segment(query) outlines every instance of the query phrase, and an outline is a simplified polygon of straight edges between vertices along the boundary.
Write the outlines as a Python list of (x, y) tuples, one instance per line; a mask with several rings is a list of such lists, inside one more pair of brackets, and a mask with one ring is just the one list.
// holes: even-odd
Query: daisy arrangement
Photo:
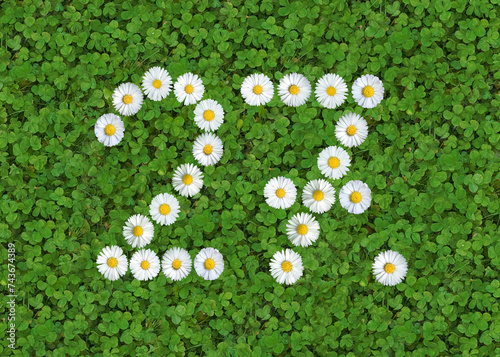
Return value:
[(174, 86), (174, 92), (177, 99), (180, 103), (184, 103), (184, 105), (194, 104), (199, 101), (200, 101), (203, 96), (205, 88), (201, 79), (195, 74), (190, 73), (186, 73), (178, 78)]
[(160, 67), (153, 67), (144, 74), (142, 85), (144, 92), (148, 98), (154, 101), (159, 101), (167, 97), (170, 92), (172, 84), (172, 80), (167, 70)]
[(319, 223), (316, 220), (311, 214), (305, 213), (298, 213), (291, 218), (288, 223), (286, 227), (288, 238), (293, 245), (305, 247), (312, 245), (318, 238), (320, 229)]
[(275, 253), (271, 261), (270, 266), (271, 275), (272, 275), (280, 285), (284, 283), (288, 285), (293, 284), (302, 276), (303, 270), (302, 259), (300, 255), (289, 249), (280, 252), (279, 251)]
[(221, 139), (215, 135), (211, 133), (206, 133), (199, 136), (195, 141), (193, 145), (193, 156), (201, 165), (206, 166), (214, 165), (218, 163), (223, 154), (223, 145)]
[(97, 259), (97, 267), (100, 273), (107, 279), (111, 281), (117, 280), (127, 272), (128, 268), (128, 261), (121, 248), (116, 246), (112, 246), (108, 247), (105, 247), (99, 255)]
[(141, 249), (133, 254), (131, 258), (130, 264), (130, 268), (133, 275), (137, 280), (148, 280), (152, 279), (158, 275), (160, 270), (160, 261), (156, 254), (152, 250), (148, 249)]
[(375, 259), (372, 268), (373, 268), (373, 272), (377, 281), (384, 285), (393, 286), (398, 284), (403, 281), (406, 275), (407, 271), (407, 261), (400, 253), (390, 250), (378, 254)]
[(328, 211), (331, 207), (335, 201), (335, 190), (330, 183), (323, 179), (317, 179), (309, 182), (305, 187), (303, 191), (302, 196), (303, 204), (313, 212), (316, 213), (323, 213)]
[(125, 224), (123, 228), (123, 234), (128, 243), (134, 248), (141, 248), (150, 243), (154, 235), (154, 226), (146, 216), (141, 215), (137, 214), (130, 217)]
[(306, 103), (311, 93), (311, 86), (309, 81), (304, 75), (296, 73), (292, 73), (284, 76), (280, 81), (278, 87), (278, 93), (283, 103), (289, 106), (296, 107)]
[(195, 118), (194, 119), (196, 123), (199, 128), (208, 131), (214, 131), (218, 129), (223, 122), (224, 115), (224, 111), (222, 107), (219, 103), (214, 100), (210, 99), (206, 99), (198, 103), (194, 111)]
[(329, 109), (333, 109), (341, 105), (345, 100), (347, 96), (348, 89), (346, 84), (342, 77), (341, 77), (336, 74), (326, 74), (318, 80), (316, 84), (315, 95), (319, 103), (323, 106)]
[(181, 195), (187, 197), (193, 196), (199, 193), (200, 190), (203, 186), (203, 174), (198, 167), (192, 164), (184, 164), (176, 168), (174, 173), (172, 182), (175, 190)]
[(353, 113), (348, 113), (340, 118), (335, 128), (335, 133), (336, 137), (344, 146), (349, 147), (358, 146), (362, 144), (366, 138), (368, 134), (368, 126), (364, 118), (357, 114)]
[(136, 114), (140, 110), (143, 103), (143, 94), (140, 88), (136, 85), (132, 83), (124, 83), (117, 87), (112, 96), (113, 100), (113, 104), (115, 108), (121, 115), (128, 116)]
[(358, 180), (348, 181), (348, 183), (342, 187), (339, 193), (339, 200), (342, 207), (346, 209), (349, 213), (358, 214), (362, 213), (370, 206), (371, 202), (371, 191), (367, 184)]
[(376, 107), (383, 99), (384, 89), (382, 81), (377, 77), (373, 75), (369, 74), (368, 75), (364, 75), (359, 78), (355, 80), (352, 86), (352, 93), (353, 97), (358, 104), (362, 107), (367, 109)]
[(291, 207), (294, 203), (296, 199), (297, 191), (295, 186), (291, 180), (287, 178), (283, 177), (277, 177), (269, 180), (264, 189), (264, 196), (268, 205), (274, 208), (279, 209), (285, 209)]
[(177, 199), (173, 195), (166, 193), (160, 194), (154, 197), (150, 205), (150, 214), (153, 220), (162, 225), (170, 225), (175, 222), (178, 216), (180, 210), (180, 206)]
[(349, 155), (343, 148), (334, 146), (330, 146), (322, 150), (319, 155), (317, 162), (318, 167), (323, 175), (332, 179), (338, 179), (345, 175), (349, 169), (350, 163), (350, 159)]
[(273, 98), (274, 94), (274, 86), (269, 77), (263, 74), (258, 73), (247, 76), (244, 80), (241, 86), (241, 94), (247, 104), (254, 106), (258, 106), (266, 104)]
[(108, 147), (114, 146), (120, 143), (120, 142), (124, 136), (124, 124), (121, 119), (116, 115), (111, 113), (109, 114), (105, 114), (99, 117), (96, 122), (94, 129), (98, 141)]
[(179, 281), (183, 279), (188, 276), (191, 270), (192, 264), (191, 258), (189, 254), (185, 249), (175, 247), (170, 249), (164, 254), (162, 262), (162, 269), (165, 275), (175, 281)]
[(222, 254), (218, 250), (214, 248), (204, 248), (199, 252), (195, 258), (194, 263), (194, 267), (198, 275), (206, 280), (214, 280), (218, 278), (222, 273), (224, 269), (224, 262)]

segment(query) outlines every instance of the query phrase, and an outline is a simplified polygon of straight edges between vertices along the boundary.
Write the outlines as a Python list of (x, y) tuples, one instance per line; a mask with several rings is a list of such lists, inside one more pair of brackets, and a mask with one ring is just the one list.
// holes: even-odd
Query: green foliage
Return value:
[[(499, 146), (500, 135), (498, 86), (500, 69), (497, 1), (353, 1), (183, 1), (23, 0), (2, 2), (0, 13), (0, 240), (16, 243), (17, 334), (16, 351), (7, 347), (6, 324), (0, 325), (0, 354), (43, 356), (146, 356), (150, 355), (191, 356), (390, 356), (499, 355), (500, 242), (498, 238)], [(175, 225), (157, 228), (150, 248), (161, 254), (174, 245), (186, 248), (194, 256), (202, 247), (213, 246), (224, 254), (226, 267), (221, 279), (207, 283), (194, 274), (176, 284), (161, 275), (151, 282), (138, 282), (128, 273), (121, 281), (107, 282), (96, 269), (95, 259), (105, 245), (119, 244), (130, 258), (133, 252), (121, 234), (124, 221), (134, 213), (147, 214), (151, 198), (161, 192), (173, 192), (171, 178), (177, 165), (194, 161), (191, 152), (193, 139), (200, 133), (193, 121), (193, 106), (181, 106), (172, 94), (163, 102), (146, 101), (138, 115), (124, 118), (126, 131), (120, 146), (107, 149), (96, 140), (93, 129), (97, 117), (112, 110), (111, 95), (118, 84), (129, 81), (139, 84), (145, 71), (156, 65), (166, 67), (174, 79), (187, 71), (199, 73), (206, 87), (205, 97), (219, 101), (227, 114), (218, 132), (226, 149), (219, 165), (205, 169), (205, 188), (192, 199), (180, 198), (181, 214)], [(286, 212), (271, 209), (262, 198), (264, 185), (272, 176), (287, 175), (302, 189), (308, 180), (321, 177), (315, 161), (320, 149), (337, 143), (334, 133), (335, 120), (351, 110), (365, 117), (371, 130), (363, 146), (349, 150), (353, 164), (347, 176), (332, 183), (337, 190), (350, 179), (363, 179), (373, 190), (372, 208), (360, 216), (350, 215), (336, 202), (331, 211), (317, 217), (322, 229), (319, 240), (311, 247), (294, 249), (303, 256), (304, 275), (294, 286), (279, 286), (269, 274), (269, 261), (275, 251), (291, 246), (285, 233), (286, 220), (303, 209), (299, 200)], [(378, 107), (366, 111), (356, 105), (351, 95), (339, 110), (325, 110), (312, 98), (301, 108), (284, 107), (277, 96), (264, 108), (247, 107), (238, 90), (245, 76), (255, 72), (267, 73), (275, 83), (287, 72), (304, 73), (313, 83), (325, 73), (336, 72), (350, 84), (363, 73), (375, 74), (384, 82), (385, 98)], [(397, 249), (410, 262), (407, 280), (395, 287), (385, 287), (375, 281), (370, 266), (379, 250)], [(1, 289), (6, 289), (5, 273), (0, 280)], [(7, 249), (0, 252), (6, 262)], [(7, 317), (5, 303), (0, 310)]]

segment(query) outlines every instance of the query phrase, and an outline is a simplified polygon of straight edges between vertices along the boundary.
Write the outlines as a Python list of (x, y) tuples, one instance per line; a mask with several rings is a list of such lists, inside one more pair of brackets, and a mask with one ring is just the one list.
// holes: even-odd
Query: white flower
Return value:
[(176, 169), (173, 176), (173, 186), (176, 191), (181, 195), (187, 197), (196, 195), (200, 190), (203, 185), (203, 174), (198, 167), (192, 164), (183, 164)]
[(362, 213), (370, 206), (371, 202), (371, 191), (367, 184), (358, 180), (348, 181), (348, 183), (342, 187), (339, 193), (339, 200), (342, 207), (346, 209), (349, 213), (358, 214)]
[(288, 237), (292, 244), (299, 246), (305, 247), (309, 246), (316, 241), (319, 236), (320, 227), (318, 222), (316, 220), (311, 214), (305, 213), (298, 213), (291, 218), (288, 223), (286, 228)]
[(348, 113), (339, 119), (335, 129), (336, 138), (345, 146), (349, 147), (358, 146), (362, 144), (366, 138), (368, 134), (368, 126), (365, 120), (360, 115), (353, 113)]
[(111, 113), (109, 114), (105, 114), (98, 118), (96, 122), (94, 130), (98, 141), (105, 145), (109, 147), (117, 145), (121, 141), (124, 136), (124, 124), (121, 119), (116, 115)]
[(154, 101), (159, 101), (167, 97), (170, 92), (172, 84), (172, 80), (167, 70), (160, 67), (153, 67), (144, 74), (142, 85), (143, 89), (148, 98)]
[(141, 248), (150, 243), (154, 235), (154, 226), (146, 216), (141, 215), (137, 214), (130, 217), (123, 228), (123, 234), (128, 243), (134, 248)]
[(148, 280), (152, 279), (158, 275), (160, 270), (160, 261), (156, 254), (152, 250), (148, 249), (141, 249), (133, 254), (130, 263), (130, 268), (133, 275), (136, 279), (141, 280)]
[(193, 145), (193, 155), (195, 158), (201, 165), (206, 166), (214, 165), (218, 163), (223, 154), (223, 145), (221, 140), (215, 135), (211, 133), (204, 133), (197, 138)]
[(246, 77), (241, 86), (241, 92), (242, 96), (247, 104), (254, 106), (258, 106), (266, 104), (273, 98), (274, 94), (274, 86), (269, 77), (260, 73), (252, 74)]
[(305, 187), (303, 191), (302, 196), (303, 204), (313, 212), (316, 213), (323, 213), (329, 210), (335, 201), (335, 190), (330, 183), (323, 179), (317, 179), (309, 182)]
[(166, 193), (160, 194), (154, 197), (150, 205), (150, 214), (153, 219), (158, 223), (164, 225), (169, 225), (175, 222), (178, 216), (180, 210), (180, 206), (177, 199), (173, 195)]
[(224, 115), (224, 111), (222, 107), (219, 103), (214, 100), (210, 99), (206, 99), (198, 103), (194, 111), (194, 119), (198, 127), (207, 131), (214, 131), (218, 129), (223, 122)]
[(303, 268), (301, 256), (290, 249), (285, 250), (280, 252), (279, 251), (275, 253), (271, 261), (270, 266), (271, 275), (272, 275), (280, 285), (284, 283), (288, 285), (293, 284), (302, 276), (303, 272)]
[(278, 93), (283, 103), (290, 106), (296, 107), (306, 103), (311, 93), (311, 86), (309, 81), (306, 77), (301, 74), (296, 73), (292, 73), (284, 76), (280, 81), (278, 88)]
[(266, 185), (264, 189), (264, 196), (266, 199), (266, 203), (270, 206), (277, 209), (285, 209), (291, 207), (294, 203), (296, 199), (297, 192), (296, 188), (294, 184), (290, 179), (283, 177), (276, 177), (270, 179)]
[(315, 94), (317, 99), (320, 104), (329, 109), (333, 109), (341, 105), (345, 101), (348, 91), (347, 86), (343, 78), (335, 74), (331, 74), (329, 73), (320, 78), (316, 84)]
[(136, 85), (132, 83), (124, 83), (117, 87), (112, 95), (114, 108), (122, 115), (128, 116), (136, 114), (141, 108), (143, 101), (143, 94), (140, 88)]
[(319, 155), (317, 162), (318, 167), (324, 176), (334, 179), (339, 179), (349, 171), (350, 161), (349, 155), (343, 148), (334, 146), (330, 146), (322, 150)]
[(196, 271), (198, 275), (206, 280), (215, 280), (220, 276), (224, 269), (224, 262), (222, 254), (218, 250), (214, 248), (204, 248), (199, 252), (195, 258), (194, 262), (194, 266)]
[(179, 102), (184, 102), (184, 105), (194, 104), (199, 101), (203, 97), (204, 91), (204, 86), (202, 80), (195, 74), (190, 73), (186, 73), (177, 79), (177, 81), (174, 85), (174, 92), (176, 97)]
[(175, 281), (181, 280), (188, 276), (191, 270), (192, 264), (191, 258), (189, 254), (185, 249), (175, 247), (166, 251), (163, 257), (162, 264), (162, 268), (165, 275)]
[(117, 246), (106, 246), (99, 255), (97, 259), (97, 267), (100, 273), (107, 279), (111, 281), (117, 280), (127, 272), (128, 268), (128, 261), (121, 248)]
[(399, 284), (405, 278), (407, 271), (407, 262), (405, 258), (399, 253), (391, 250), (380, 253), (375, 259), (372, 267), (376, 280), (384, 285), (393, 286)]
[(357, 79), (355, 81), (352, 86), (352, 93), (353, 97), (358, 104), (359, 105), (364, 108), (373, 108), (377, 106), (383, 99), (384, 89), (382, 81), (377, 77), (373, 75), (369, 74), (368, 75), (364, 75)]

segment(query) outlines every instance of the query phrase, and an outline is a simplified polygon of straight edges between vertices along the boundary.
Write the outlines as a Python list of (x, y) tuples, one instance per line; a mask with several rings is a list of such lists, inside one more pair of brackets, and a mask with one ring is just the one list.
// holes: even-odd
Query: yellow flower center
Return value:
[(123, 96), (123, 103), (128, 105), (129, 104), (132, 102), (132, 96), (127, 94), (128, 95)]
[(190, 84), (189, 84), (185, 86), (185, 91), (186, 93), (191, 94), (194, 90), (193, 86)]
[(144, 260), (143, 262), (142, 260), (141, 267), (144, 271), (145, 270), (149, 269), (150, 265), (150, 263), (146, 260)]
[(206, 110), (203, 115), (204, 119), (207, 121), (212, 121), (214, 119), (215, 115), (213, 111), (211, 110)]
[(340, 160), (336, 157), (330, 157), (328, 161), (328, 163), (329, 167), (334, 169), (339, 167), (340, 163)]
[(332, 96), (336, 94), (336, 89), (334, 87), (330, 86), (331, 87), (328, 87), (326, 91), (329, 96)]
[(313, 194), (313, 196), (314, 200), (319, 201), (323, 200), (324, 196), (324, 195), (323, 191), (319, 190), (316, 190)]
[(184, 175), (183, 179), (183, 183), (186, 185), (190, 185), (192, 183), (193, 179), (191, 175), (187, 174), (185, 175)]
[(349, 136), (352, 136), (356, 134), (357, 130), (357, 129), (354, 125), (350, 125), (347, 129), (346, 131)]
[(276, 191), (276, 196), (280, 198), (283, 198), (285, 195), (285, 190), (282, 188), (278, 188)]
[(210, 144), (206, 144), (203, 150), (203, 151), (206, 155), (210, 155), (212, 153), (213, 149), (213, 148)]
[(161, 204), (159, 208), (159, 210), (160, 214), (165, 215), (169, 214), (171, 209), (169, 205), (167, 204)]
[(142, 236), (143, 232), (143, 228), (139, 226), (135, 226), (133, 230), (133, 234), (138, 237), (141, 236)]
[(156, 79), (153, 82), (153, 87), (157, 89), (159, 89), (161, 87), (162, 83), (160, 80)]
[(350, 198), (351, 202), (355, 203), (359, 203), (362, 199), (362, 198), (361, 194), (357, 191), (353, 191), (355, 192), (351, 193)]
[(300, 224), (297, 228), (297, 232), (298, 234), (303, 235), (307, 234), (308, 230), (308, 227), (304, 224)]
[(181, 261), (179, 259), (175, 259), (172, 263), (172, 267), (176, 270), (178, 270), (181, 266)]
[(391, 263), (387, 263), (386, 265), (385, 263), (384, 269), (386, 273), (392, 274), (395, 270), (395, 266)]
[(107, 124), (105, 128), (105, 134), (109, 136), (111, 136), (115, 134), (116, 130), (115, 126), (111, 124)]
[(214, 269), (215, 265), (215, 263), (213, 259), (209, 258), (205, 261), (204, 265), (207, 270), (211, 270)]
[(365, 86), (362, 91), (363, 96), (368, 97), (372, 97), (374, 94), (374, 90), (372, 86)]
[(116, 258), (112, 257), (110, 257), (107, 261), (108, 266), (112, 268), (115, 268), (117, 266), (118, 262)]
[(292, 264), (288, 261), (284, 261), (282, 264), (282, 270), (285, 272), (290, 272), (292, 269)]
[(299, 92), (299, 87), (296, 85), (291, 85), (289, 88), (289, 93), (293, 95), (297, 95)]
[(253, 89), (254, 94), (259, 95), (262, 93), (263, 89), (260, 85), (255, 85)]

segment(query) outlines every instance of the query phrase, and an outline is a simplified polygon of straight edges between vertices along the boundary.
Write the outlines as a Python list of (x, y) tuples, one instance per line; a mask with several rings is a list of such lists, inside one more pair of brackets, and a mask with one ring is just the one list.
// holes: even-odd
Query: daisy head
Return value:
[(280, 81), (278, 87), (278, 93), (283, 103), (289, 106), (297, 107), (305, 103), (308, 99), (311, 93), (311, 86), (309, 81), (306, 77), (301, 74), (296, 73), (292, 73), (284, 76)]
[(329, 210), (335, 201), (335, 190), (330, 183), (323, 179), (317, 179), (309, 182), (305, 187), (303, 191), (302, 196), (303, 204), (313, 212), (316, 213), (323, 213)]
[(130, 268), (133, 275), (137, 280), (148, 280), (152, 279), (158, 275), (160, 270), (160, 261), (156, 254), (152, 250), (148, 249), (142, 249), (135, 252), (132, 257), (130, 263)]
[(160, 194), (154, 197), (150, 205), (150, 214), (153, 219), (158, 223), (162, 225), (170, 225), (175, 222), (178, 216), (180, 210), (180, 206), (178, 201), (173, 195), (166, 193)]
[(276, 177), (269, 180), (264, 189), (264, 196), (268, 205), (274, 208), (279, 209), (285, 209), (291, 207), (294, 203), (296, 199), (297, 191), (295, 186), (291, 180), (287, 178), (283, 177)]
[(111, 113), (109, 114), (105, 114), (99, 117), (95, 125), (95, 134), (99, 142), (109, 147), (119, 144), (124, 136), (124, 124), (121, 119), (116, 115)]
[(128, 268), (128, 261), (121, 248), (116, 246), (112, 246), (108, 247), (105, 247), (99, 255), (97, 259), (97, 267), (100, 273), (107, 279), (111, 281), (117, 280), (127, 272)]
[(336, 138), (345, 146), (349, 147), (358, 146), (362, 144), (366, 138), (368, 134), (368, 126), (364, 118), (357, 114), (353, 113), (348, 113), (340, 118), (335, 128)]
[(348, 183), (342, 187), (339, 193), (339, 200), (342, 207), (346, 209), (349, 213), (358, 214), (362, 213), (370, 206), (371, 202), (371, 191), (367, 184), (358, 180), (348, 181)]
[(199, 101), (203, 97), (204, 91), (204, 86), (202, 80), (195, 74), (190, 73), (186, 73), (178, 78), (176, 83), (174, 85), (174, 92), (176, 97), (179, 102), (184, 102), (184, 105), (194, 104)]
[(195, 119), (194, 117), (196, 123), (199, 128), (208, 131), (214, 131), (218, 129), (223, 122), (224, 115), (224, 111), (222, 107), (219, 103), (214, 100), (210, 99), (206, 99), (198, 103), (194, 111)]
[(343, 148), (334, 146), (330, 146), (322, 150), (320, 153), (317, 161), (318, 167), (322, 173), (324, 175), (332, 179), (338, 179), (345, 175), (349, 169), (350, 163), (350, 159), (349, 155)]
[(188, 252), (184, 249), (177, 247), (175, 247), (170, 249), (164, 254), (162, 262), (162, 268), (165, 275), (175, 281), (179, 281), (183, 279), (188, 276), (191, 270), (192, 264), (191, 258)]
[(154, 101), (159, 101), (167, 97), (170, 92), (172, 84), (172, 80), (167, 70), (160, 67), (153, 67), (146, 72), (143, 78), (142, 86), (146, 95), (150, 99)]
[(187, 197), (193, 196), (197, 194), (200, 190), (203, 185), (203, 174), (198, 167), (192, 164), (184, 164), (176, 168), (173, 177), (173, 186), (176, 191), (181, 195)]
[(136, 85), (132, 83), (124, 83), (117, 87), (112, 95), (114, 108), (122, 115), (128, 116), (136, 114), (141, 108), (143, 101), (143, 94), (140, 88)]
[(315, 94), (318, 101), (321, 105), (329, 109), (333, 109), (341, 105), (345, 100), (347, 95), (348, 89), (346, 84), (342, 77), (341, 77), (336, 74), (331, 74), (329, 73), (320, 78), (316, 84)]
[(291, 218), (288, 223), (286, 227), (287, 234), (289, 239), (291, 243), (297, 246), (305, 247), (309, 246), (315, 242), (319, 236), (320, 228), (319, 224), (316, 220), (311, 214), (305, 213), (298, 213)]
[(242, 96), (247, 104), (254, 106), (258, 106), (266, 104), (273, 98), (274, 92), (274, 86), (269, 77), (263, 74), (258, 73), (256, 74), (252, 74), (246, 77), (242, 84), (241, 88), (241, 92)]
[(154, 226), (146, 216), (141, 215), (137, 214), (130, 217), (125, 224), (123, 228), (123, 234), (128, 243), (134, 248), (141, 248), (150, 243), (154, 235)]
[(199, 136), (196, 140), (193, 145), (193, 155), (195, 158), (201, 165), (206, 166), (214, 165), (218, 163), (223, 154), (223, 145), (221, 140), (215, 135), (211, 133), (206, 133)]
[(373, 272), (377, 281), (384, 285), (393, 286), (399, 284), (405, 278), (407, 271), (407, 262), (405, 258), (399, 253), (391, 250), (380, 253), (375, 259), (372, 268), (373, 268)]
[(271, 275), (272, 275), (280, 285), (284, 283), (288, 285), (293, 284), (302, 276), (303, 272), (303, 268), (301, 256), (290, 249), (287, 249), (280, 252), (279, 251), (275, 253), (271, 261), (270, 266)]
[(359, 78), (355, 80), (352, 86), (352, 93), (353, 97), (358, 104), (359, 105), (364, 108), (373, 108), (377, 106), (383, 99), (384, 89), (382, 81), (377, 77), (373, 75), (369, 74), (368, 75), (364, 75)]
[(224, 269), (224, 262), (222, 254), (218, 250), (214, 248), (203, 248), (198, 254), (195, 258), (194, 262), (194, 266), (196, 271), (198, 275), (206, 280), (215, 280), (220, 276)]

